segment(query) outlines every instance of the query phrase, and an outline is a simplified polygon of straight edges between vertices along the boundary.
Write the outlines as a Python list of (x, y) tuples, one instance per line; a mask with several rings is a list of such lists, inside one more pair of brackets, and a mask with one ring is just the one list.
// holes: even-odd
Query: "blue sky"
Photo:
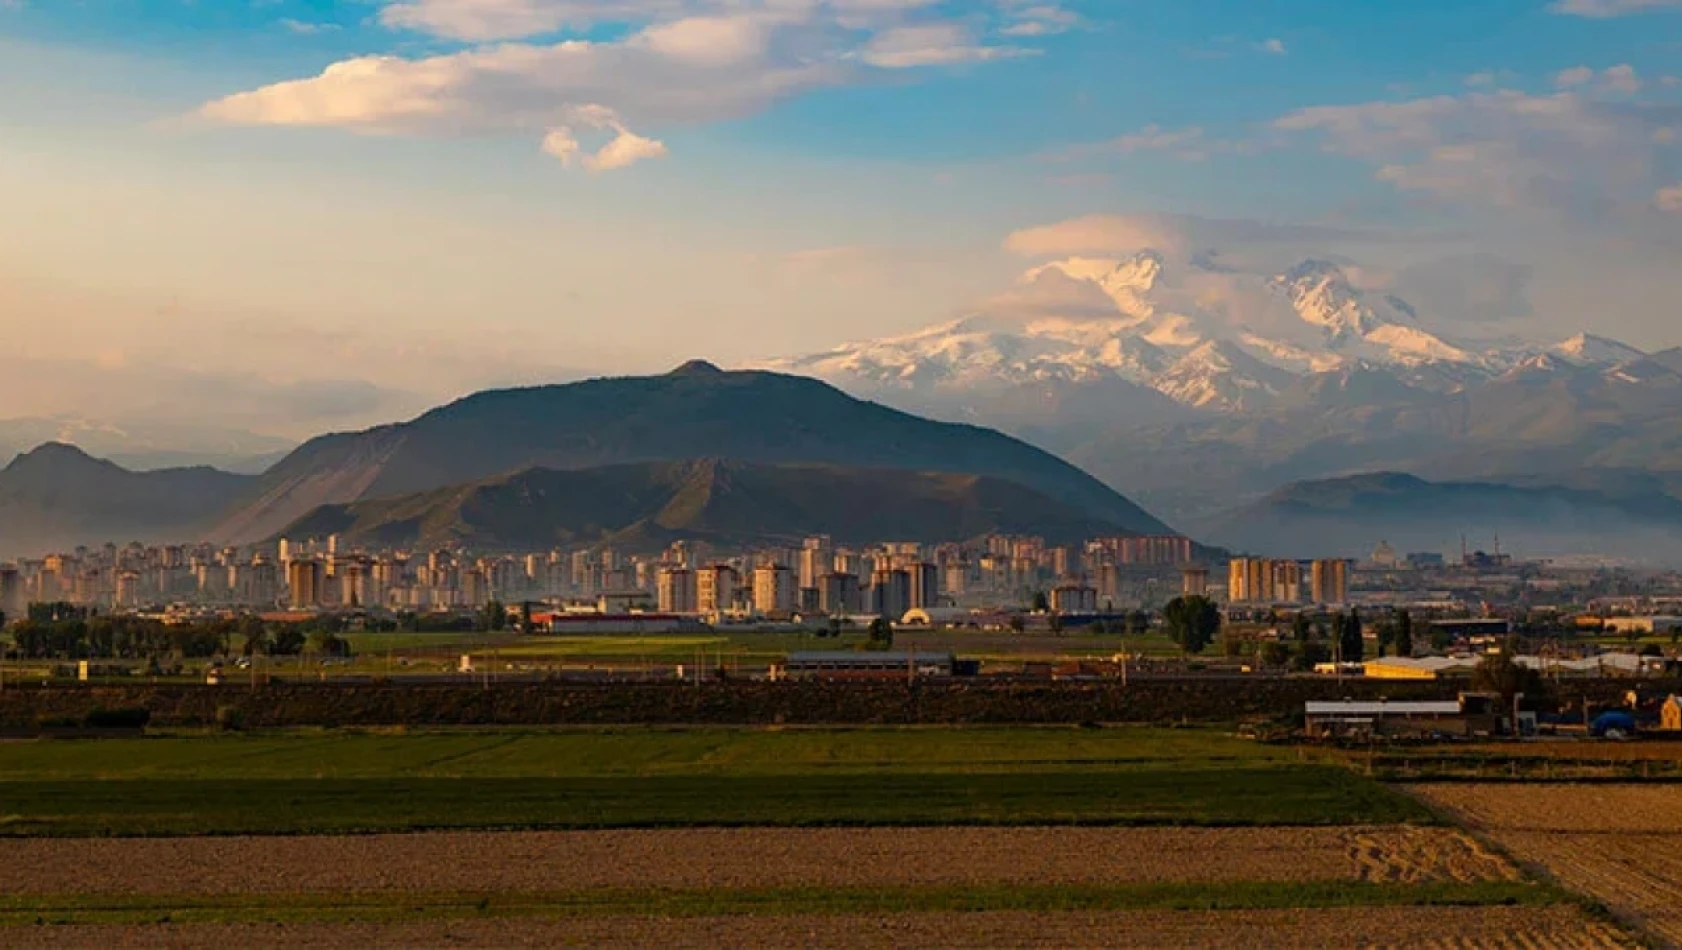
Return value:
[[(1335, 226), (1350, 239), (1290, 250), (1345, 256), (1378, 276), (1430, 264), (1433, 273), (1503, 266), (1505, 301), (1444, 302), (1442, 320), (1494, 324), (1484, 305), (1532, 323), (1503, 331), (1567, 334), (1585, 326), (1650, 348), (1682, 344), (1673, 261), (1682, 244), (1682, 0), (1413, 0), (1180, 0), (239, 0), (0, 1), (0, 314), (22, 326), (54, 325), (8, 355), (0, 393), (20, 414), (56, 410), (68, 397), (38, 381), (67, 367), (92, 366), (112, 385), (154, 394), (185, 374), (201, 385), (157, 409), (175, 411), (230, 378), (247, 397), (217, 406), (231, 423), (284, 432), (390, 416), (476, 386), (586, 372), (653, 370), (695, 355), (733, 364), (936, 323), (1004, 290), (1038, 256), (1126, 253), (1145, 240), (1259, 253), (1249, 222)], [(253, 379), (291, 394), (306, 382), (353, 394), (339, 407), (265, 400)]]

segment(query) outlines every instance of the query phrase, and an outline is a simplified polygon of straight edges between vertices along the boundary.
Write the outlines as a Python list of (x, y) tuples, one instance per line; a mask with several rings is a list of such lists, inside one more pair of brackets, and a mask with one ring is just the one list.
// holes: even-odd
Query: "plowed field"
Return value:
[(1444, 784), (1416, 786), (1412, 791), (1422, 799), (1453, 812), (1470, 827), (1487, 835), (1517, 858), (1546, 868), (1562, 885), (1600, 900), (1620, 916), (1673, 946), (1682, 946), (1682, 785)]
[(544, 891), (613, 888), (749, 888), (967, 884), (1136, 884), (1165, 882), (1316, 881), (1356, 880), (1383, 883), (1512, 881), (1518, 874), (1507, 862), (1453, 829), (1396, 827), (1227, 829), (1119, 828), (726, 829), (527, 833), (437, 833), (406, 835), (273, 838), (110, 839), (0, 839), (0, 894), (233, 894), (409, 891)]

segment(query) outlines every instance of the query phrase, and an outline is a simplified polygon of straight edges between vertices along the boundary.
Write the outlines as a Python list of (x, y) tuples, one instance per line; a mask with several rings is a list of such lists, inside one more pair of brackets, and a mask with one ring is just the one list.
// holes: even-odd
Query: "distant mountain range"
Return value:
[(283, 537), (321, 537), (334, 534), (353, 544), (415, 548), (462, 544), (479, 549), (536, 550), (603, 543), (634, 550), (656, 549), (681, 538), (730, 545), (781, 540), (793, 544), (813, 533), (852, 543), (896, 539), (973, 539), (992, 533), (1034, 533), (1063, 544), (1126, 531), (1014, 482), (980, 476), (807, 464), (770, 464), (715, 460), (625, 464), (577, 470), (532, 469), (468, 484), (394, 498), (322, 506), (281, 531)]
[(80, 415), (0, 419), (0, 460), (8, 459), (48, 442), (70, 443), (97, 457), (107, 459), (134, 471), (206, 466), (234, 472), (253, 474), (263, 471), (296, 445), (292, 441), (242, 430), (200, 425), (152, 423), (90, 419)]
[(1406, 471), (1426, 478), (1571, 481), (1585, 471), (1651, 471), (1682, 498), (1682, 349), (1649, 354), (1615, 340), (1584, 333), (1562, 341), (1484, 341), (1458, 336), (1391, 291), (1362, 285), (1358, 268), (1310, 259), (1278, 272), (1248, 271), (1209, 251), (1181, 258), (1146, 250), (1125, 259), (1066, 259), (1028, 270), (1016, 291), (972, 315), (905, 336), (858, 343), (767, 365), (826, 379), (851, 393), (931, 416), (992, 426), (1057, 452), (1175, 523), (1196, 523), (1295, 481), (1377, 471)]
[(1475, 482), (1430, 482), (1403, 474), (1380, 473), (1293, 484), (1220, 518), (1206, 528), (1208, 539), (1236, 550), (1283, 557), (1367, 556), (1381, 540), (1402, 551), (1454, 552), (1464, 538), (1486, 550), (1500, 538), (1508, 548), (1531, 555), (1592, 554), (1673, 562), (1682, 557), (1682, 502), (1650, 484), (1608, 484), (1598, 489), (1531, 487)]
[(178, 542), (196, 537), (209, 528), (216, 515), (243, 495), (253, 484), (253, 478), (202, 467), (133, 472), (62, 443), (48, 443), (14, 459), (0, 474), (0, 556), (36, 554), (110, 541)]
[(230, 543), (271, 537), (317, 507), (427, 492), (532, 468), (574, 470), (628, 463), (719, 458), (758, 463), (807, 463), (986, 476), (1020, 484), (1074, 508), (1084, 516), (1133, 533), (1164, 533), (1167, 526), (1128, 500), (1064, 460), (992, 430), (934, 422), (851, 397), (817, 380), (763, 372), (726, 372), (697, 361), (663, 376), (621, 378), (479, 393), (427, 413), (410, 422), (310, 440), (262, 475), (248, 501), (222, 518), (210, 536)]

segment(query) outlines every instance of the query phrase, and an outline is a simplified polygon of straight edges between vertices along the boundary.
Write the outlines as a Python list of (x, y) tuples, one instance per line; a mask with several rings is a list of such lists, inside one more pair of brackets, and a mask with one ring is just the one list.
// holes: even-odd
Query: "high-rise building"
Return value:
[(314, 558), (292, 560), (287, 566), (287, 576), (290, 604), (299, 609), (320, 606), (323, 602), (324, 570), (323, 563)]
[(657, 610), (662, 613), (673, 614), (688, 614), (698, 612), (697, 574), (693, 570), (681, 567), (664, 567), (659, 570), (656, 582), (656, 596)]
[(1274, 585), (1275, 577), (1273, 561), (1259, 558), (1234, 558), (1229, 565), (1228, 599), (1233, 603), (1246, 604), (1272, 604), (1276, 598)]
[(828, 536), (806, 537), (798, 559), (798, 583), (801, 588), (815, 588), (823, 576), (833, 570), (834, 556), (833, 546)]
[(927, 562), (916, 562), (906, 568), (909, 578), (909, 609), (918, 609), (938, 606), (940, 601), (940, 571), (935, 564)]
[(1099, 566), (1096, 573), (1097, 579), (1096, 589), (1099, 597), (1110, 604), (1121, 600), (1122, 584), (1121, 571), (1120, 567), (1113, 563), (1104, 563)]
[(818, 609), (831, 616), (840, 616), (858, 613), (862, 608), (859, 583), (856, 575), (839, 572), (830, 572), (819, 579), (818, 594)]
[(485, 572), (480, 567), (476, 566), (461, 572), (461, 590), (463, 603), (470, 607), (482, 607), (492, 599), (490, 588)]
[(8, 565), (0, 568), (0, 612), (7, 621), (23, 616), (26, 606), (22, 577), (16, 567)]
[(753, 574), (753, 600), (755, 612), (767, 616), (791, 614), (797, 605), (797, 590), (794, 572), (782, 564), (766, 563), (756, 568)]
[(873, 572), (868, 599), (870, 613), (898, 622), (911, 608), (911, 578), (909, 572), (902, 570), (880, 569)]
[(1084, 584), (1069, 583), (1057, 586), (1052, 590), (1049, 605), (1054, 612), (1061, 614), (1091, 614), (1097, 612), (1097, 590)]
[(704, 614), (712, 614), (728, 612), (733, 609), (739, 584), (739, 574), (734, 568), (727, 565), (718, 564), (704, 567), (697, 572), (697, 611)]
[(1182, 575), (1182, 593), (1189, 597), (1206, 597), (1208, 592), (1209, 569), (1199, 566), (1183, 568)]
[(1348, 586), (1349, 564), (1346, 560), (1326, 559), (1314, 561), (1310, 567), (1312, 594), (1312, 600), (1318, 604), (1329, 605), (1348, 603)]
[(1303, 572), (1301, 563), (1294, 560), (1279, 560), (1273, 562), (1273, 603), (1297, 604), (1303, 601)]

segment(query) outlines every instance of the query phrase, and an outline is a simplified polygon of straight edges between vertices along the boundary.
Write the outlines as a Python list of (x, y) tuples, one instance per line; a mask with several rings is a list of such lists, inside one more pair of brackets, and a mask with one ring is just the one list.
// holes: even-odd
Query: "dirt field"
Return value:
[(1590, 920), (1574, 908), (1488, 908), (1413, 908), (1243, 912), (1003, 913), (806, 916), (674, 919), (493, 920), (441, 922), (391, 926), (335, 925), (147, 927), (25, 927), (4, 933), (6, 945), (13, 948), (90, 946), (219, 950), (239, 946), (341, 948), (432, 946), (473, 947), (767, 947), (858, 948), (881, 947), (999, 947), (1134, 948), (1195, 947), (1219, 950), (1318, 947), (1399, 947), (1465, 950), (1570, 950), (1629, 946), (1615, 928)]
[(1381, 827), (1344, 829), (1002, 828), (862, 829), (728, 829), (528, 833), (441, 833), (381, 836), (158, 839), (0, 839), (0, 894), (235, 894), (406, 891), (548, 891), (611, 888), (766, 888), (800, 886), (920, 885), (973, 883), (1098, 884), (1184, 882), (1359, 880), (1402, 883), (1516, 880), (1516, 870), (1459, 832), (1442, 828)]
[(1426, 801), (1450, 810), (1519, 859), (1545, 867), (1562, 885), (1600, 900), (1629, 923), (1643, 928), (1673, 946), (1682, 946), (1682, 785), (1442, 784), (1415, 786), (1412, 791)]

